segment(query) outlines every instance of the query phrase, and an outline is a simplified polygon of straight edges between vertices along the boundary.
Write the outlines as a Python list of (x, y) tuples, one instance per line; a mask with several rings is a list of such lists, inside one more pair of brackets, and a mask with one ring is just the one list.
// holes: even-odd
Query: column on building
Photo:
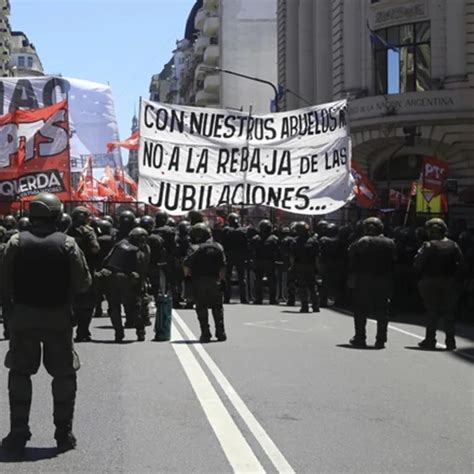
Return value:
[(319, 0), (313, 4), (313, 55), (314, 83), (313, 83), (315, 103), (324, 103), (332, 100), (332, 21), (331, 0)]
[(343, 30), (344, 70), (344, 88), (346, 92), (355, 95), (362, 89), (362, 77), (361, 70), (362, 66), (361, 59), (361, 32), (362, 24), (360, 12), (361, 10), (361, 4), (360, 0), (344, 0), (343, 20), (344, 24)]
[(299, 0), (298, 25), (298, 29), (299, 35), (298, 39), (299, 55), (299, 91), (298, 93), (303, 100), (300, 99), (300, 107), (305, 107), (314, 102), (314, 85), (313, 50), (313, 0)]
[(466, 27), (465, 23), (466, 5), (465, 0), (449, 0), (446, 9), (446, 78), (445, 83), (448, 88), (456, 88), (458, 84), (466, 79)]
[[(298, 51), (299, 47), (298, 32), (298, 18), (299, 0), (286, 0), (286, 87), (298, 93), (299, 89), (299, 56)], [(290, 110), (295, 109), (299, 107), (299, 100), (294, 95), (287, 93), (286, 96), (287, 109)]]

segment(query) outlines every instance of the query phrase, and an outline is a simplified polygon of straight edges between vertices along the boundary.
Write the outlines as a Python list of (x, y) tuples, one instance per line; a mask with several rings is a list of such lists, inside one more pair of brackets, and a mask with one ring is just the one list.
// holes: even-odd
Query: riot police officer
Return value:
[(52, 387), (54, 406), (53, 416), (56, 428), (55, 435), (58, 451), (63, 452), (76, 447), (76, 440), (72, 432), (72, 427), (76, 389), (76, 372), (79, 368), (79, 361), (72, 344), (72, 327), (71, 300), (73, 296), (83, 294), (91, 284), (91, 277), (83, 254), (73, 238), (57, 231), (57, 220), (62, 214), (62, 203), (54, 194), (42, 193), (34, 197), (30, 204), (30, 214), (32, 229), (13, 236), (7, 247), (2, 271), (4, 302), (9, 305), (9, 318), (11, 335), (9, 351), (5, 363), (10, 370), (8, 379), (11, 428), (9, 435), (3, 440), (2, 445), (7, 452), (16, 455), (21, 455), (30, 436), (29, 419), (32, 394), (31, 376), (38, 371), (43, 353), (43, 364), (53, 378)]
[(319, 248), (318, 242), (316, 236), (310, 236), (309, 226), (306, 222), (300, 221), (295, 226), (296, 237), (291, 246), (290, 251), (290, 260), (299, 293), (301, 304), (300, 313), (309, 313), (309, 298), (311, 301), (313, 312), (319, 312), (319, 299), (316, 286), (316, 260), (318, 256)]
[(225, 331), (223, 301), (219, 280), (223, 279), (225, 275), (225, 255), (221, 245), (211, 240), (211, 232), (208, 226), (203, 223), (198, 223), (193, 226), (190, 232), (191, 238), (195, 245), (190, 255), (184, 261), (185, 271), (191, 278), (192, 292), (201, 331), (200, 342), (205, 343), (210, 342), (211, 338), (209, 323), (208, 309), (211, 309), (215, 324), (215, 334), (218, 341), (225, 341), (227, 336)]
[(177, 258), (178, 262), (177, 271), (177, 290), (181, 296), (181, 299), (185, 299), (186, 309), (192, 309), (193, 305), (189, 277), (185, 276), (183, 267), (184, 259), (188, 256), (191, 249), (191, 239), (189, 234), (191, 227), (190, 222), (186, 220), (182, 220), (177, 227), (176, 245), (177, 247)]
[(118, 231), (115, 237), (117, 242), (123, 239), (127, 238), (130, 232), (136, 225), (136, 219), (134, 213), (130, 210), (125, 210), (120, 213), (118, 223)]
[(27, 231), (31, 229), (31, 223), (28, 217), (24, 216), (18, 220), (18, 232)]
[[(68, 231), (68, 235), (74, 238), (85, 256), (91, 274), (94, 274), (97, 254), (99, 253), (100, 249), (96, 234), (90, 225), (91, 213), (86, 207), (79, 206), (73, 209), (71, 216), (72, 220), (72, 225)], [(89, 328), (92, 318), (96, 301), (94, 291), (94, 287), (90, 286), (88, 291), (75, 301), (73, 306), (74, 314), (77, 324), (77, 328), (75, 342), (88, 342), (92, 339)]]
[[(114, 229), (111, 223), (108, 220), (100, 219), (95, 223), (99, 234), (97, 238), (100, 248), (99, 252), (97, 255), (95, 269), (100, 270), (105, 259), (113, 248), (115, 241), (113, 234)], [(94, 278), (94, 292), (96, 300), (94, 315), (96, 317), (102, 317), (102, 304), (105, 293), (105, 289), (100, 278)]]
[(100, 272), (105, 281), (106, 294), (109, 307), (109, 314), (115, 333), (115, 341), (121, 343), (124, 338), (124, 330), (121, 315), (121, 305), (123, 305), (127, 319), (133, 322), (136, 332), (138, 341), (145, 341), (145, 324), (141, 316), (140, 308), (144, 282), (147, 274), (150, 254), (147, 244), (148, 232), (139, 226), (130, 231), (129, 237), (116, 243), (104, 263), (104, 269)]
[(419, 283), (419, 290), (422, 297), (427, 315), (426, 335), (424, 340), (419, 343), (420, 348), (432, 350), (436, 348), (436, 333), (438, 320), (443, 319), (444, 325), (447, 351), (456, 349), (455, 335), (454, 314), (459, 294), (455, 279), (456, 274), (462, 262), (463, 256), (459, 246), (453, 241), (446, 237), (447, 227), (443, 219), (435, 218), (427, 221), (425, 226), (429, 240), (422, 245), (415, 257), (414, 266), (420, 273), (422, 277)]
[(338, 226), (332, 223), (328, 223), (325, 229), (325, 235), (319, 239), (320, 252), (319, 257), (319, 267), (321, 274), (322, 282), (320, 294), (320, 301), (321, 307), (327, 307), (328, 303), (328, 297), (332, 295), (335, 299), (335, 305), (340, 307), (343, 303), (345, 294), (345, 282), (347, 267), (347, 245), (339, 236), (339, 231)]
[[(160, 292), (160, 285), (162, 281), (166, 264), (166, 252), (164, 240), (160, 235), (153, 233), (155, 222), (152, 216), (144, 215), (140, 221), (140, 227), (144, 228), (148, 233), (147, 243), (150, 250), (150, 260), (148, 268), (147, 276), (150, 287), (151, 296), (154, 298), (156, 305), (158, 302), (158, 296)], [(152, 325), (151, 324), (149, 313), (149, 296), (144, 293), (141, 306), (141, 314), (146, 326)]]
[(266, 276), (269, 290), (269, 303), (273, 305), (277, 304), (276, 295), (276, 263), (279, 258), (279, 244), (278, 237), (272, 234), (272, 223), (268, 220), (262, 220), (259, 224), (259, 233), (251, 241), (252, 260), (254, 265), (255, 277), (255, 304), (263, 304), (263, 280)]
[(383, 235), (383, 225), (379, 218), (371, 217), (363, 222), (365, 235), (353, 243), (349, 249), (350, 262), (354, 276), (354, 312), (355, 336), (350, 340), (350, 344), (356, 347), (366, 347), (366, 319), (372, 312), (377, 320), (377, 330), (375, 348), (384, 349), (387, 339), (388, 316), (390, 297), (393, 284), (393, 276), (395, 257), (395, 242)]
[(169, 215), (164, 211), (160, 209), (155, 216), (155, 228), (152, 233), (159, 235), (163, 239), (166, 252), (166, 264), (165, 268), (166, 286), (170, 290), (173, 301), (173, 307), (179, 308), (180, 296), (177, 286), (177, 258), (176, 235), (175, 230), (168, 225)]
[(224, 229), (222, 237), (222, 243), (225, 253), (227, 263), (225, 293), (224, 302), (230, 303), (232, 278), (233, 269), (235, 268), (237, 273), (240, 293), (240, 302), (247, 305), (248, 301), (246, 291), (246, 263), (248, 260), (248, 243), (246, 233), (244, 228), (240, 226), (239, 217), (237, 213), (230, 213), (227, 218), (228, 224)]
[(59, 219), (57, 224), (57, 228), (59, 232), (67, 233), (72, 224), (72, 220), (69, 214), (65, 213), (62, 213), (61, 217)]
[(16, 218), (12, 215), (6, 215), (3, 222), (3, 227), (6, 229), (5, 242), (8, 242), (12, 236), (18, 233), (18, 224)]

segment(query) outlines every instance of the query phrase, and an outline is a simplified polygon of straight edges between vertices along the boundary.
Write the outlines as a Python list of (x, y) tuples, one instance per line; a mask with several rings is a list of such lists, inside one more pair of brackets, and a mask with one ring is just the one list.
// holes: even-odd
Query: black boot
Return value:
[(349, 343), (354, 347), (361, 348), (365, 348), (366, 346), (367, 348), (365, 339), (355, 336), (354, 337), (350, 339)]
[(302, 303), (300, 310), (300, 313), (309, 313), (310, 311), (309, 312), (309, 307), (308, 303)]
[(63, 453), (75, 449), (77, 445), (77, 441), (72, 431), (72, 423), (57, 423), (56, 428), (55, 435), (54, 435), (57, 445), (57, 449), (58, 453)]
[(31, 439), (31, 432), (19, 432), (11, 431), (2, 441), (2, 447), (5, 452), (10, 456), (16, 458), (22, 457), (24, 453), (27, 442)]

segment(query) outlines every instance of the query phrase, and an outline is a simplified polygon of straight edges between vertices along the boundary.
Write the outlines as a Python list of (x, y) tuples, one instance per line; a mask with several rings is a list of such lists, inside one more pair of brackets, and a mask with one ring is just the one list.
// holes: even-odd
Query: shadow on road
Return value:
[(106, 325), (102, 326), (95, 326), (96, 329), (113, 329), (113, 326), (111, 325)]
[(11, 463), (30, 462), (34, 462), (49, 459), (55, 458), (57, 455), (57, 448), (43, 448), (27, 447), (24, 455), (20, 458), (13, 458), (9, 456), (2, 450), (0, 450), (0, 463)]
[(374, 347), (375, 346), (357, 347), (350, 344), (336, 344), (336, 347), (345, 348), (345, 349), (362, 350), (381, 350)]
[[(418, 326), (422, 328), (426, 328), (426, 319), (424, 314), (392, 312), (389, 316), (389, 323), (400, 323), (409, 325)], [(458, 321), (456, 324), (456, 335), (474, 342), (474, 326)], [(353, 312), (345, 308), (330, 306), (327, 310), (333, 311), (344, 316), (353, 317)], [(443, 321), (439, 321), (437, 329), (443, 331)]]
[(121, 342), (116, 342), (113, 340), (99, 340), (95, 339), (89, 342), (96, 344), (105, 344), (124, 345), (131, 344), (136, 342), (138, 341), (132, 340), (124, 340)]
[(469, 363), (470, 364), (474, 364), (474, 347), (469, 347), (467, 348), (463, 348), (462, 350), (458, 350), (450, 352), (451, 355), (457, 358)]
[(429, 349), (424, 349), (417, 346), (406, 346), (403, 348), (410, 350), (424, 352), (447, 352), (446, 349), (441, 348)]
[(183, 345), (187, 345), (204, 344), (200, 342), (201, 341), (195, 340), (188, 340), (190, 341), (184, 340), (180, 340), (176, 341), (171, 341), (171, 344)]

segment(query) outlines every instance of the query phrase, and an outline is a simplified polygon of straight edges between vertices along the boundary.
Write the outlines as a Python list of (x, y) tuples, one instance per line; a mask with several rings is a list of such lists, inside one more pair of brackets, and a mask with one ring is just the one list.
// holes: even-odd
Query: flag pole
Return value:
[(73, 184), (71, 164), (71, 139), (72, 137), (69, 116), (69, 94), (70, 93), (66, 92), (66, 113), (68, 129), (68, 144), (69, 166), (69, 201), (72, 202), (73, 200)]

